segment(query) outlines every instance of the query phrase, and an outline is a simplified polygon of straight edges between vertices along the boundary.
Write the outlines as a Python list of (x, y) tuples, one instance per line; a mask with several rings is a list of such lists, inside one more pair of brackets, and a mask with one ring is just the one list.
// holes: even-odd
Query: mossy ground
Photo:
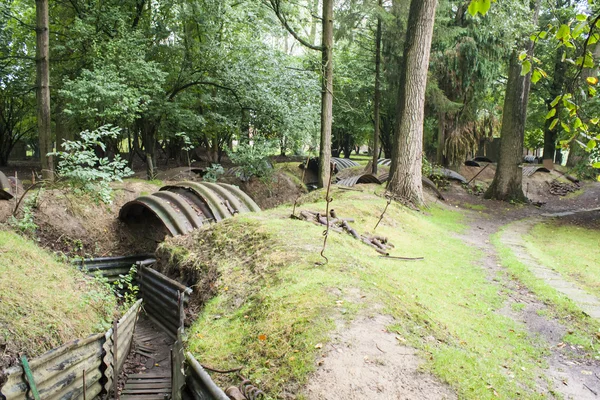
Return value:
[[(291, 207), (278, 208), (253, 215), (237, 216), (187, 238), (175, 238), (162, 245), (163, 252), (176, 254), (182, 268), (218, 271), (210, 285), (215, 294), (206, 304), (188, 333), (187, 347), (205, 364), (220, 368), (243, 366), (246, 374), (273, 398), (285, 398), (285, 393), (298, 391), (315, 368), (319, 344), (326, 342), (334, 329), (361, 313), (391, 315), (396, 321), (387, 328), (408, 344), (418, 349), (426, 363), (424, 367), (452, 386), (460, 398), (476, 399), (513, 398), (546, 398), (536, 385), (545, 364), (546, 348), (539, 338), (530, 336), (525, 327), (498, 312), (505, 302), (505, 295), (498, 282), (489, 280), (477, 261), (480, 256), (454, 235), (464, 229), (462, 213), (433, 207), (424, 213), (411, 211), (393, 202), (375, 233), (388, 237), (395, 246), (392, 255), (408, 257), (425, 256), (424, 261), (410, 262), (382, 258), (371, 248), (345, 234), (330, 232), (325, 251), (328, 263), (319, 255), (323, 244), (323, 228), (307, 222), (290, 219)], [(381, 187), (362, 185), (362, 192), (333, 189), (331, 206), (340, 217), (354, 218), (352, 225), (360, 234), (371, 233), (386, 203)], [(325, 212), (324, 191), (318, 191), (305, 196), (299, 209)]]

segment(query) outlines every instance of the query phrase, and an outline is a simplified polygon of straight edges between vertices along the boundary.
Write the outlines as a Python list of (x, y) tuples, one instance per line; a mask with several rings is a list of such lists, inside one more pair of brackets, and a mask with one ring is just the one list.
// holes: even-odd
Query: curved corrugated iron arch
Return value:
[(188, 233), (206, 223), (217, 222), (239, 213), (260, 211), (258, 205), (245, 193), (235, 186), (221, 183), (195, 182), (182, 182), (162, 187), (159, 192), (147, 196), (143, 196), (127, 203), (120, 209), (119, 218), (125, 221), (133, 217), (141, 215), (147, 210), (157, 217), (167, 229), (171, 235), (175, 236)]
[(0, 200), (9, 200), (13, 198), (14, 197), (12, 193), (12, 187), (10, 182), (6, 175), (0, 171)]
[(382, 184), (383, 182), (378, 177), (371, 174), (365, 174), (361, 175), (355, 176), (340, 180), (337, 184), (342, 186), (346, 186), (350, 187), (356, 184), (364, 184), (369, 183)]
[(338, 171), (344, 169), (353, 167), (360, 166), (360, 164), (354, 161), (349, 159), (343, 158), (332, 157), (331, 161), (336, 163)]

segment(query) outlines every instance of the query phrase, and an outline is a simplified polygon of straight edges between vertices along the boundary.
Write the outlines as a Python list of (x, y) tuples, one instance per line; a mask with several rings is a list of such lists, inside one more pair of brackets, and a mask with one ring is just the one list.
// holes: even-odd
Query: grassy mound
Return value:
[[(402, 342), (417, 348), (426, 362), (425, 368), (453, 386), (460, 398), (541, 398), (536, 384), (543, 362), (544, 348), (538, 339), (530, 337), (524, 327), (497, 312), (503, 306), (505, 295), (501, 285), (486, 278), (486, 272), (476, 264), (478, 255), (452, 233), (462, 230), (460, 213), (434, 208), (424, 214), (411, 211), (392, 203), (376, 231), (396, 246), (391, 255), (411, 257), (424, 256), (423, 262), (407, 262), (380, 258), (374, 250), (344, 233), (330, 232), (325, 253), (330, 262), (323, 265), (320, 253), (323, 242), (323, 228), (307, 222), (289, 219), (291, 208), (285, 207), (251, 215), (241, 215), (185, 237), (171, 238), (159, 248), (165, 265), (171, 259), (171, 268), (192, 282), (200, 282), (194, 292), (206, 294), (197, 298), (197, 303), (204, 302), (202, 311), (189, 331), (188, 348), (205, 364), (224, 369), (243, 365), (247, 375), (273, 398), (304, 398), (288, 394), (301, 392), (316, 364), (321, 346), (335, 329), (341, 328), (359, 314), (387, 314), (395, 319), (389, 328)], [(352, 225), (360, 234), (371, 233), (386, 203), (381, 187), (360, 185), (361, 192), (332, 189), (333, 206), (339, 216), (356, 220)], [(299, 209), (325, 211), (324, 192), (318, 191), (305, 196)]]
[(0, 231), (0, 350), (0, 370), (13, 363), (17, 352), (24, 353), (29, 357), (35, 357), (70, 340), (81, 338), (108, 328), (116, 306), (115, 299), (109, 290), (70, 266), (57, 261), (52, 255), (38, 247), (35, 243), (9, 231)]

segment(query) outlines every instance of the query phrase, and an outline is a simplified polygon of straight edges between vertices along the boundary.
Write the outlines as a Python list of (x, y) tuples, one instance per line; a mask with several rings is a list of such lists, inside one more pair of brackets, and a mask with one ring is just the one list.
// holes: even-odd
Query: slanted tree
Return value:
[(403, 64), (401, 69), (398, 105), (398, 118), (395, 142), (392, 148), (392, 159), (388, 189), (396, 196), (415, 205), (423, 204), (422, 176), (423, 140), (423, 130), (425, 95), (430, 52), (437, 0), (412, 0), (409, 13), (406, 39), (404, 51)]

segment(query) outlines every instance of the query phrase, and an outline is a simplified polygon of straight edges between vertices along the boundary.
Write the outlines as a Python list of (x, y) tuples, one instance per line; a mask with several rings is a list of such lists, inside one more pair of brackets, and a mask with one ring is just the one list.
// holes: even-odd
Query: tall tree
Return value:
[(406, 39), (404, 51), (403, 64), (401, 69), (398, 108), (398, 118), (395, 142), (392, 148), (392, 160), (388, 188), (393, 194), (406, 201), (419, 205), (423, 203), (422, 179), (423, 137), (423, 128), (425, 97), (430, 52), (436, 9), (438, 4), (437, 0), (412, 0), (409, 13)]
[(290, 24), (282, 8), (282, 0), (264, 0), (267, 5), (273, 10), (283, 26), (294, 38), (307, 48), (321, 52), (322, 68), (321, 125), (320, 153), (319, 162), (319, 186), (323, 188), (329, 180), (330, 176), (331, 144), (332, 120), (333, 94), (333, 60), (332, 56), (333, 52), (333, 0), (323, 0), (322, 21), (321, 45), (317, 46), (303, 38), (296, 32)]
[(36, 51), (37, 77), (37, 110), (39, 141), (40, 159), (44, 178), (52, 180), (54, 173), (53, 158), (47, 154), (52, 151), (51, 146), (50, 94), (49, 73), (49, 31), (48, 0), (36, 0), (36, 38), (37, 42)]
[(375, 37), (375, 78), (374, 101), (374, 111), (373, 115), (374, 121), (373, 146), (372, 173), (377, 175), (379, 152), (380, 120), (381, 90), (380, 84), (381, 74), (381, 49), (382, 27), (382, 21), (379, 12), (381, 12), (382, 0), (378, 0), (378, 7), (379, 5), (377, 20), (377, 25)]
[(321, 114), (321, 129), (319, 167), (319, 187), (325, 187), (330, 179), (331, 142), (333, 103), (333, 0), (323, 0), (322, 23), (322, 87)]
[[(520, 166), (522, 162), (524, 137), (527, 113), (527, 107), (532, 73), (520, 64), (518, 51), (516, 48), (510, 57), (509, 70), (503, 112), (501, 134), (500, 152), (497, 169), (492, 183), (484, 195), (485, 198), (507, 201), (517, 201), (522, 202), (527, 200), (522, 190), (522, 171)], [(537, 24), (540, 0), (537, 0), (534, 13), (534, 20)], [(533, 57), (533, 42), (528, 40), (528, 57)]]

